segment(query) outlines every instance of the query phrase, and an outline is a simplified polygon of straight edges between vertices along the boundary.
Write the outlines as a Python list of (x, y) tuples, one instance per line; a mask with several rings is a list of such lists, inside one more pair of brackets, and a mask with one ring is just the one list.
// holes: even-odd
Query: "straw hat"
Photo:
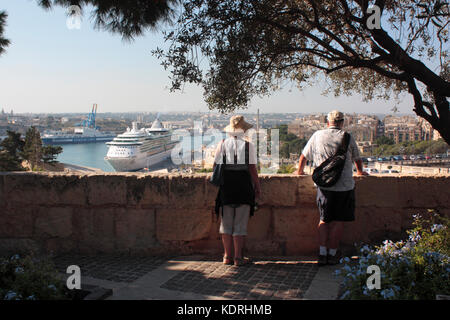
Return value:
[(239, 115), (235, 115), (230, 118), (230, 123), (229, 125), (225, 127), (224, 131), (230, 133), (242, 131), (244, 132), (253, 127), (254, 126), (245, 121), (243, 116)]

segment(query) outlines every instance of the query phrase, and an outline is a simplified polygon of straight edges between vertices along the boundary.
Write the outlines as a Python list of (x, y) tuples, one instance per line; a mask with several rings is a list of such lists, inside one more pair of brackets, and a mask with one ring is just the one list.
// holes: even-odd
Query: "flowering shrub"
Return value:
[[(394, 242), (388, 240), (384, 241), (382, 245), (372, 248), (365, 244), (360, 250), (361, 254), (355, 262), (347, 257), (340, 261), (344, 264), (341, 270), (336, 270), (336, 275), (343, 275), (343, 293), (340, 299), (435, 299), (436, 294), (450, 295), (450, 220), (437, 214), (430, 210), (430, 217), (424, 218), (418, 215), (414, 216), (413, 229), (407, 231), (408, 239), (404, 241)], [(380, 289), (374, 288), (370, 290), (366, 283), (371, 274), (367, 270), (370, 265), (378, 266), (380, 270)]]
[(0, 259), (0, 300), (53, 300), (68, 299), (62, 282), (52, 264), (46, 260), (35, 260), (32, 256), (20, 257), (18, 254), (11, 257)]

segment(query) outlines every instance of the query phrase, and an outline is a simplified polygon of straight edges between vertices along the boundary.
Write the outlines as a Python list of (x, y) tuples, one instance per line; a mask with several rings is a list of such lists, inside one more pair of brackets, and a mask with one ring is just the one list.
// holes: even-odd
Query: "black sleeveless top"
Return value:
[[(248, 169), (249, 161), (249, 143), (245, 141), (245, 162), (247, 169), (239, 170), (232, 169), (233, 164), (226, 164), (226, 157), (224, 153), (223, 158), (223, 162), (225, 165), (223, 173), (224, 183), (219, 189), (216, 199), (215, 212), (218, 216), (221, 207), (225, 205), (230, 205), (234, 207), (244, 204), (250, 205), (250, 216), (253, 216), (255, 203), (255, 193), (250, 173)], [(235, 154), (234, 164), (237, 162), (237, 158)]]

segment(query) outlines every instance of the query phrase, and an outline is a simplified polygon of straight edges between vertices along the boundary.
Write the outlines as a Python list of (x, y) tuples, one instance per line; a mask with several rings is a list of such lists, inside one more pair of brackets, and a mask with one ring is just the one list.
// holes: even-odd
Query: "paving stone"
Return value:
[(56, 267), (59, 272), (64, 273), (69, 265), (78, 265), (81, 270), (81, 277), (86, 276), (106, 280), (118, 282), (132, 282), (152, 271), (167, 261), (171, 257), (145, 257), (122, 255), (101, 255), (89, 256), (74, 254), (67, 254), (63, 255), (59, 255), (53, 258)]
[(268, 299), (272, 298), (279, 299), (297, 299), (302, 298), (319, 268), (313, 263), (306, 263), (302, 262), (269, 260), (267, 258), (260, 260), (255, 258), (252, 264), (240, 267), (222, 265), (221, 258), (206, 257), (199, 262), (194, 262), (162, 285), (161, 288), (185, 292), (191, 292), (204, 295), (214, 295), (224, 297), (228, 299)]

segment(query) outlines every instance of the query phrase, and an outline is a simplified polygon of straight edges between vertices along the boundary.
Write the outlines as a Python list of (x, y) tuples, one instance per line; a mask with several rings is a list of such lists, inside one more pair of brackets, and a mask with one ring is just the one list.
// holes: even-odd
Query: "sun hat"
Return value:
[(344, 120), (344, 114), (341, 112), (337, 110), (332, 110), (327, 116), (327, 118), (328, 122), (332, 123)]
[(241, 115), (235, 115), (230, 118), (230, 124), (224, 128), (224, 131), (230, 133), (242, 131), (244, 131), (244, 132), (253, 127), (254, 126), (245, 121), (243, 116)]

